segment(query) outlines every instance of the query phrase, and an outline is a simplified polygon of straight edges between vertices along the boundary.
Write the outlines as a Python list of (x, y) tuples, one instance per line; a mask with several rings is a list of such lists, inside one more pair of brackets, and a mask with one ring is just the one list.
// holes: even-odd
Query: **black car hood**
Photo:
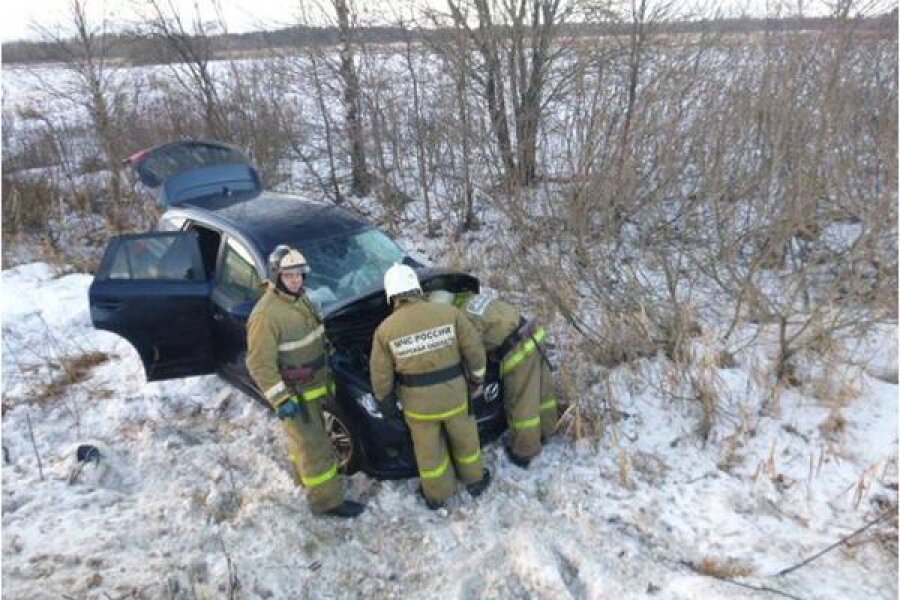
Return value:
[[(330, 332), (339, 332), (348, 328), (357, 329), (362, 321), (379, 323), (391, 313), (390, 308), (386, 301), (383, 285), (379, 285), (360, 295), (346, 300), (335, 305), (325, 312), (324, 318), (326, 326)], [(424, 293), (439, 289), (444, 289), (456, 293), (466, 291), (478, 292), (480, 288), (479, 280), (473, 276), (462, 272), (440, 268), (416, 268)]]

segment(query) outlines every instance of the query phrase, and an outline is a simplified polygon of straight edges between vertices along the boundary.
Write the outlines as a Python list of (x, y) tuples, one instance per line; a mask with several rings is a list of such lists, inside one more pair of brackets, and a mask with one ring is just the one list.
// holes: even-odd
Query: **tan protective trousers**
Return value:
[(552, 434), (556, 428), (558, 417), (558, 409), (551, 372), (539, 349), (536, 349), (504, 376), (504, 403), (510, 430), (510, 450), (518, 457), (529, 458), (538, 454), (541, 449), (541, 442)]
[(411, 432), (423, 493), (431, 502), (442, 503), (452, 496), (455, 490), (457, 478), (467, 485), (480, 481), (483, 475), (483, 466), (478, 433), (475, 418), (466, 413), (465, 405), (459, 414), (438, 420), (420, 420), (407, 417), (406, 421)]
[(333, 448), (327, 435), (320, 401), (305, 402), (309, 415), (307, 423), (299, 416), (283, 420), (281, 425), (288, 436), (289, 456), (294, 468), (296, 481), (305, 487), (308, 501), (312, 512), (319, 514), (336, 507), (343, 502), (343, 492), (341, 479), (338, 473), (338, 465)]

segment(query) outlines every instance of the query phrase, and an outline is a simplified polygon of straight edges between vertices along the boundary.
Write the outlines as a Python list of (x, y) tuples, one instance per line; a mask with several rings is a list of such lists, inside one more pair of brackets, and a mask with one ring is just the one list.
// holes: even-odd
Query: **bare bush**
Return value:
[[(889, 315), (885, 297), (896, 300), (896, 190), (886, 189), (891, 176), (875, 165), (896, 163), (895, 144), (877, 147), (877, 132), (859, 120), (861, 111), (884, 116), (896, 96), (896, 70), (884, 68), (896, 54), (896, 37), (856, 37), (857, 22), (843, 14), (828, 31), (813, 34), (768, 32), (760, 39), (731, 40), (703, 35), (679, 38), (632, 38), (626, 52), (601, 40), (593, 48), (579, 48), (570, 65), (575, 72), (573, 101), (561, 115), (575, 134), (562, 149), (570, 167), (560, 186), (547, 186), (535, 193), (496, 196), (518, 237), (509, 254), (528, 286), (554, 301), (561, 315), (608, 361), (635, 357), (622, 349), (622, 331), (631, 335), (627, 348), (643, 355), (658, 350), (678, 362), (688, 341), (703, 331), (703, 323), (727, 323), (717, 334), (729, 341), (737, 327), (751, 321), (774, 330), (776, 379), (786, 380), (790, 363), (799, 352), (848, 335), (857, 335)], [(627, 119), (620, 118), (620, 106), (628, 106)]]
[(164, 45), (176, 60), (168, 63), (170, 74), (185, 95), (191, 98), (204, 119), (206, 135), (216, 139), (230, 141), (231, 137), (220, 94), (220, 86), (212, 66), (213, 52), (211, 37), (216, 31), (224, 30), (222, 17), (212, 21), (204, 21), (200, 14), (199, 5), (195, 5), (193, 13), (185, 17), (175, 9), (174, 5), (157, 0), (147, 0), (148, 11), (143, 20), (147, 35)]
[(47, 216), (55, 199), (62, 192), (46, 179), (18, 182), (10, 178), (4, 178), (2, 184), (2, 211), (4, 215), (2, 227), (5, 234), (21, 232), (34, 232), (46, 228)]
[[(548, 74), (563, 47), (554, 42), (558, 30), (572, 10), (574, 4), (555, 0), (512, 3), (483, 0), (462, 1), (448, 0), (449, 22), (470, 39), (479, 59), (471, 61), (467, 55), (453, 55), (455, 68), (466, 71), (469, 79), (477, 88), (488, 114), (490, 125), (506, 183), (513, 185), (530, 185), (536, 182), (538, 137), (547, 103), (555, 93)], [(445, 53), (460, 46), (443, 46)], [(435, 12), (432, 17), (439, 22), (445, 21)]]
[[(51, 97), (85, 113), (93, 143), (101, 153), (92, 170), (98, 170), (100, 164), (109, 177), (106, 208), (107, 218), (114, 230), (121, 231), (125, 226), (122, 213), (125, 197), (120, 160), (123, 150), (122, 144), (123, 90), (124, 83), (119, 67), (109, 58), (115, 51), (110, 45), (105, 16), (95, 23), (88, 17), (85, 0), (69, 0), (68, 29), (62, 32), (54, 31), (47, 27), (38, 26), (39, 32), (45, 41), (53, 45), (65, 58), (63, 63), (71, 76), (60, 81), (43, 77), (40, 70), (35, 70), (34, 75), (40, 87)], [(60, 153), (64, 162), (79, 155), (74, 153)], [(52, 121), (48, 115), (42, 118), (48, 124)]]

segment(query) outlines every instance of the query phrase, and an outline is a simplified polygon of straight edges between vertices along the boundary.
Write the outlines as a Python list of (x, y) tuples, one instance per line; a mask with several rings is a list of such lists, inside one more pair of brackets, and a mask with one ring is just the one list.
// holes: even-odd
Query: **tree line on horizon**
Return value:
[[(318, 26), (297, 25), (285, 28), (239, 33), (206, 33), (202, 36), (213, 54), (224, 56), (236, 52), (257, 52), (274, 49), (322, 47), (339, 45), (341, 41), (341, 26)], [(747, 17), (677, 20), (659, 24), (657, 34), (686, 34), (707, 32), (724, 33), (823, 31), (834, 27), (838, 20), (835, 16), (811, 17), (792, 16), (788, 17)], [(116, 33), (104, 33), (96, 42), (107, 47), (106, 57), (121, 59), (133, 65), (164, 64), (181, 60), (177, 52), (173, 52), (168, 42), (138, 29)], [(411, 29), (394, 25), (356, 25), (355, 40), (361, 44), (380, 44), (407, 43), (411, 37), (421, 43), (427, 39), (452, 40), (457, 33), (454, 27), (417, 28)], [(8, 64), (22, 64), (65, 61), (70, 57), (58, 40), (19, 40), (2, 43), (2, 62)], [(631, 23), (611, 19), (607, 22), (561, 23), (557, 29), (556, 36), (579, 37), (616, 36), (630, 34)], [(880, 31), (898, 28), (898, 12), (895, 8), (884, 14), (862, 18), (857, 25), (859, 31)], [(495, 35), (510, 35), (512, 26), (494, 25)]]

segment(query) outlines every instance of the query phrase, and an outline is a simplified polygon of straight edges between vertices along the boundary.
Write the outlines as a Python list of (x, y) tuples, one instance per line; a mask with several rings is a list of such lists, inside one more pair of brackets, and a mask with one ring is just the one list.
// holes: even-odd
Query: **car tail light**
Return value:
[(123, 164), (134, 167), (138, 166), (150, 152), (150, 148), (138, 151), (122, 161)]

